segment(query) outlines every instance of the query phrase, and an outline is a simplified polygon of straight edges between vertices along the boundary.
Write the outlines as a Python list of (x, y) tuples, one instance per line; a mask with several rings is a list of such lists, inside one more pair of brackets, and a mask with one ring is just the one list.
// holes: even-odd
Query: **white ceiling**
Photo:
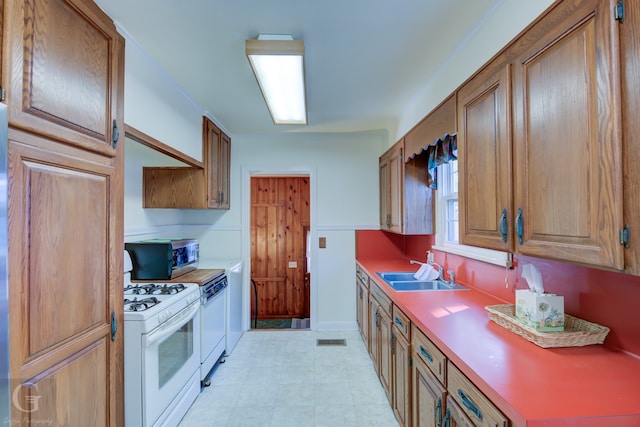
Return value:
[[(208, 112), (232, 134), (268, 134), (284, 132), (367, 132), (392, 128), (396, 118), (482, 18), (498, 0), (190, 0), (95, 0), (97, 4), (137, 42), (178, 84), (202, 109)], [(244, 40), (254, 38), (260, 33), (289, 34), (305, 42), (305, 59), (309, 126), (276, 126), (272, 122), (244, 52)]]

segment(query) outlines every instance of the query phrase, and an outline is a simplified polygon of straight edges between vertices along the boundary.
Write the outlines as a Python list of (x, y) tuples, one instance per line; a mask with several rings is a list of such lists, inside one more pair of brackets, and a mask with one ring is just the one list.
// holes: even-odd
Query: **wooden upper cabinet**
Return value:
[(11, 126), (115, 158), (114, 142), (124, 130), (124, 124), (117, 121), (123, 107), (118, 103), (124, 72), (124, 39), (120, 37), (111, 21), (93, 2), (72, 0), (24, 0), (7, 3), (6, 53), (9, 64), (5, 69), (11, 72), (10, 83), (7, 89), (8, 119)]
[(380, 221), (381, 229), (392, 232), (398, 233), (402, 233), (403, 229), (403, 184), (404, 170), (403, 147), (402, 139), (381, 156), (379, 160), (380, 184)]
[[(207, 118), (203, 116), (203, 167), (198, 166), (196, 161), (191, 161), (192, 167), (143, 167), (143, 208), (212, 209), (230, 209), (230, 159), (231, 139)], [(140, 132), (136, 132), (142, 140), (151, 138)], [(158, 146), (156, 141), (153, 145)]]
[(207, 200), (209, 208), (222, 209), (230, 209), (230, 181), (229, 177), (230, 173), (230, 156), (231, 142), (230, 137), (217, 127), (212, 121), (203, 116), (203, 143), (205, 167), (207, 178)]
[(619, 242), (619, 234), (622, 229), (622, 166), (620, 124), (620, 94), (618, 66), (618, 42), (613, 0), (567, 1), (560, 3), (523, 35), (517, 58), (514, 62), (514, 128), (516, 232), (522, 231), (516, 242), (517, 251), (524, 254), (618, 269), (623, 269), (623, 247)]
[(514, 216), (512, 207), (511, 168), (511, 121), (510, 65), (496, 62), (469, 81), (458, 92), (458, 149), (460, 242), (464, 244), (508, 251), (513, 250), (513, 238), (510, 233), (513, 229)]
[(621, 71), (621, 80), (622, 84), (621, 93), (623, 115), (622, 120), (624, 164), (624, 223), (630, 225), (629, 236), (630, 246), (625, 251), (625, 271), (635, 275), (640, 275), (640, 246), (636, 243), (640, 241), (640, 196), (640, 170), (637, 166), (640, 162), (640, 103), (637, 96), (640, 92), (640, 2), (634, 2), (626, 1), (625, 6), (625, 18), (624, 23), (620, 25)]

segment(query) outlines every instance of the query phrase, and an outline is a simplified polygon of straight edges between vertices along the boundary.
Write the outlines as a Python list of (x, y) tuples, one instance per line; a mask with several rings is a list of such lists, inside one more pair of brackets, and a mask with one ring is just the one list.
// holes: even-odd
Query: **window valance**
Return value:
[(457, 133), (445, 134), (434, 143), (425, 147), (418, 152), (411, 155), (410, 159), (416, 158), (415, 156), (424, 154), (427, 158), (427, 183), (430, 188), (437, 189), (437, 166), (453, 160), (457, 160)]

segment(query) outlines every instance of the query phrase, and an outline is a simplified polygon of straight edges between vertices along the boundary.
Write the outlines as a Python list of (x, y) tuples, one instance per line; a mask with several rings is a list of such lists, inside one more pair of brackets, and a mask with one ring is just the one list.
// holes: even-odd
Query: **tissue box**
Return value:
[(516, 318), (522, 323), (539, 331), (564, 331), (564, 297), (553, 294), (538, 294), (529, 290), (516, 290), (516, 302), (515, 306)]

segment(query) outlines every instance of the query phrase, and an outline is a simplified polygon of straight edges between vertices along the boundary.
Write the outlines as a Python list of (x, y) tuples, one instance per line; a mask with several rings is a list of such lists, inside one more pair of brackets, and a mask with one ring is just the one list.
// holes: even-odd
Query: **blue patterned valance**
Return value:
[(427, 183), (430, 188), (437, 189), (437, 166), (453, 160), (457, 160), (457, 133), (452, 134), (445, 134), (432, 144), (427, 146), (419, 152), (412, 155), (411, 158), (413, 158), (417, 155), (422, 155), (423, 152), (427, 159)]

